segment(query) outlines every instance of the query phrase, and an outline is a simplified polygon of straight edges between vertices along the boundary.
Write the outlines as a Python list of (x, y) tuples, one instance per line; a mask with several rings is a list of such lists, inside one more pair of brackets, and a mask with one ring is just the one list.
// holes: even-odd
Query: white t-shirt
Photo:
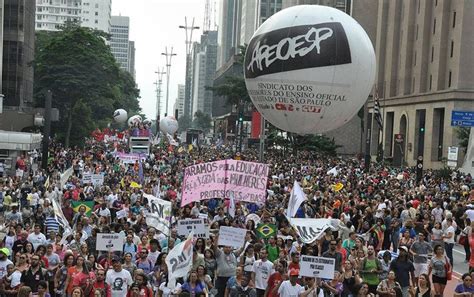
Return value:
[(274, 271), (272, 262), (267, 260), (266, 261), (258, 260), (253, 263), (252, 270), (255, 274), (255, 285), (257, 289), (265, 290), (267, 288), (268, 284), (268, 280), (270, 276)]
[(285, 280), (287, 281), (283, 281), (278, 290), (278, 294), (282, 297), (298, 297), (303, 291), (304, 293), (304, 287), (300, 286), (302, 285), (296, 284), (294, 287), (289, 280)]
[(111, 213), (109, 209), (107, 208), (104, 209), (100, 208), (97, 210), (99, 217), (110, 217), (111, 215)]
[(9, 264), (13, 264), (13, 262), (7, 259), (3, 261), (0, 261), (0, 278), (3, 279), (3, 277), (7, 275), (7, 267)]
[(12, 281), (11, 282), (10, 286), (13, 288), (21, 284), (21, 279), (22, 273), (16, 270), (7, 278)]
[(112, 269), (107, 271), (106, 278), (106, 283), (110, 286), (111, 290), (111, 297), (126, 297), (128, 292), (128, 288), (130, 287), (133, 282), (132, 278), (130, 274), (126, 269), (122, 269), (119, 273)]
[(445, 243), (455, 243), (454, 237), (455, 233), (455, 228), (453, 226), (449, 226), (444, 232), (444, 235), (448, 235), (450, 233), (452, 234), (451, 238), (447, 239), (446, 237), (444, 240)]
[(45, 245), (46, 243), (46, 238), (44, 234), (40, 233), (38, 234), (32, 233), (28, 235), (27, 240), (32, 243), (35, 251), (39, 245)]
[(465, 211), (466, 216), (469, 218), (472, 223), (474, 220), (474, 209), (469, 209)]

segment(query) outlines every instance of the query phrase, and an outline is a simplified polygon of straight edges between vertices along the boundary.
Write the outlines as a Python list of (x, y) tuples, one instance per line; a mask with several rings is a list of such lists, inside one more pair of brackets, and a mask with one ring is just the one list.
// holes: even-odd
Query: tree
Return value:
[[(140, 110), (138, 102), (139, 91), (132, 77), (120, 69), (111, 53), (110, 48), (105, 42), (107, 35), (103, 32), (81, 27), (74, 23), (67, 23), (59, 32), (37, 32), (37, 38), (34, 64), (35, 70), (35, 99), (38, 106), (43, 104), (45, 91), (51, 90), (53, 94), (53, 106), (60, 110), (60, 120), (53, 128), (57, 135), (64, 140), (66, 148), (72, 143), (81, 144), (90, 131), (97, 127), (103, 127), (110, 123), (113, 112), (116, 108), (123, 108), (134, 114)], [(71, 140), (71, 131), (74, 131), (74, 136)]]
[(191, 118), (187, 115), (184, 115), (178, 118), (179, 131), (185, 131), (190, 128), (192, 127), (192, 122)]
[(463, 151), (466, 152), (468, 144), (469, 144), (470, 130), (473, 128), (465, 127), (457, 127), (456, 129), (455, 127), (455, 132), (456, 136), (459, 140), (459, 144), (460, 148), (462, 148)]
[(206, 133), (211, 129), (212, 125), (211, 123), (212, 121), (211, 117), (207, 114), (203, 113), (203, 112), (199, 110), (194, 114), (193, 127), (199, 129), (200, 129), (204, 131), (204, 133)]

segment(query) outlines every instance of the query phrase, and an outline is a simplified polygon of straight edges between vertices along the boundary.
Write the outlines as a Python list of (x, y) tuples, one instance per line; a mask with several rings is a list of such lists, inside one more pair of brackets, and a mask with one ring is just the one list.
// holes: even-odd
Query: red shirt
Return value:
[(299, 270), (300, 268), (300, 267), (299, 263), (297, 263), (291, 262), (288, 267), (288, 271), (292, 270), (290, 269), (295, 269)]
[(267, 297), (279, 297), (278, 291), (275, 292), (275, 294), (272, 293), (273, 289), (280, 283), (284, 280), (279, 272), (275, 272), (269, 277), (268, 282), (268, 293)]
[(469, 245), (471, 250), (471, 254), (469, 262), (469, 266), (470, 268), (474, 268), (474, 232), (469, 238)]
[(105, 281), (99, 282), (95, 281), (93, 285), (93, 289), (90, 294), (89, 297), (93, 297), (95, 296), (94, 293), (96, 289), (101, 289), (105, 291), (106, 293), (106, 297), (111, 297), (111, 293), (110, 286), (108, 285), (106, 285)]

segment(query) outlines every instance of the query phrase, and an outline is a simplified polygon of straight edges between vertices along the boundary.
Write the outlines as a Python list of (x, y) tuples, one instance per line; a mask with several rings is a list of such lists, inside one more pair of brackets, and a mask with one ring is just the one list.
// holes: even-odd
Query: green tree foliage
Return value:
[(184, 115), (178, 118), (179, 132), (185, 131), (190, 128), (192, 127), (192, 122), (191, 118), (188, 115)]
[(211, 117), (207, 114), (203, 113), (203, 112), (199, 110), (194, 114), (193, 127), (195, 128), (203, 130), (206, 134), (210, 130), (212, 126), (211, 121), (212, 121)]
[(53, 133), (64, 141), (65, 145), (75, 144), (81, 144), (93, 129), (106, 127), (112, 120), (113, 111), (118, 108), (123, 108), (131, 114), (137, 114), (140, 110), (138, 101), (139, 93), (132, 75), (120, 69), (111, 53), (110, 48), (105, 42), (107, 37), (105, 33), (81, 27), (76, 24), (70, 23), (57, 32), (37, 32), (36, 49), (34, 64), (35, 70), (35, 98), (37, 106), (43, 106), (44, 96), (47, 90), (51, 90), (53, 94), (53, 107), (58, 108), (60, 112), (60, 122), (53, 124)]
[(455, 132), (456, 136), (459, 140), (459, 146), (464, 150), (462, 151), (466, 152), (469, 140), (470, 133), (470, 129), (472, 128), (464, 127), (457, 127), (456, 129), (455, 127)]

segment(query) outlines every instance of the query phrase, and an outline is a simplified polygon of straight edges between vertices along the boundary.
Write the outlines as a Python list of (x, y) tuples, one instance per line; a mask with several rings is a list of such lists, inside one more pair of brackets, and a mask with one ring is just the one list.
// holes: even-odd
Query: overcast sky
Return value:
[[(112, 0), (112, 15), (130, 16), (130, 40), (135, 41), (136, 53), (136, 81), (141, 94), (140, 105), (144, 113), (149, 118), (154, 119), (156, 114), (156, 95), (154, 82), (158, 79), (155, 73), (159, 67), (165, 67), (166, 62), (165, 57), (161, 55), (167, 45), (170, 52), (170, 46), (177, 55), (172, 58), (171, 67), (169, 106), (168, 114), (173, 114), (172, 110), (177, 94), (177, 84), (184, 84), (185, 78), (185, 29), (179, 29), (179, 25), (184, 25), (184, 17), (188, 17), (189, 22), (195, 17), (195, 26), (203, 27), (205, 0)], [(164, 75), (162, 90), (162, 110), (165, 110), (166, 92), (166, 80)], [(193, 31), (193, 41), (199, 40), (203, 29)]]

